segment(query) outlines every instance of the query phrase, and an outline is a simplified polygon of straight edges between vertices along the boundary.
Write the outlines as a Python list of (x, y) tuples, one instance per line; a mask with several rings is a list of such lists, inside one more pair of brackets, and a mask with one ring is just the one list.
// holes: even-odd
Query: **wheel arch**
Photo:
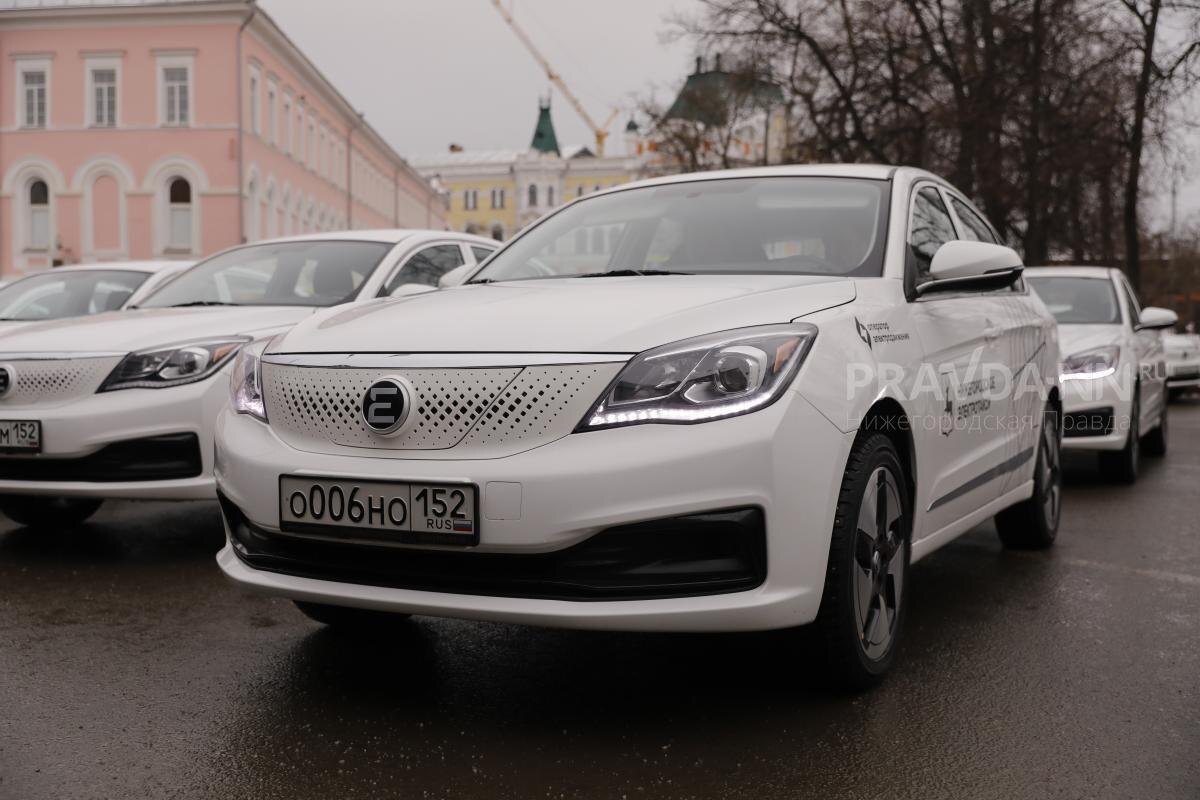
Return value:
[(896, 399), (884, 396), (878, 399), (873, 403), (864, 416), (858, 432), (859, 437), (875, 433), (881, 433), (889, 438), (900, 455), (901, 461), (907, 471), (907, 492), (911, 510), (915, 513), (917, 493), (916, 489), (919, 477), (915, 444), (912, 433), (911, 417)]

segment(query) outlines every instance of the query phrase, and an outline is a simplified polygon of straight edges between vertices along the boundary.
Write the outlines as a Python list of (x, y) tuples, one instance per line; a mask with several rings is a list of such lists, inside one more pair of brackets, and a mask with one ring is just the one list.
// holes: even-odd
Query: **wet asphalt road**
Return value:
[(222, 542), (214, 505), (111, 504), (80, 530), (49, 535), (0, 526), (0, 798), (276, 798), (443, 797), (1200, 798), (1200, 401), (1173, 405), (1172, 452), (1165, 461), (1147, 460), (1136, 488), (1106, 486), (1085, 459), (1069, 474), (1063, 530), (1053, 552), (1003, 553), (989, 523), (914, 567), (907, 637), (894, 673), (879, 690), (855, 697), (829, 695), (800, 666), (803, 656), (788, 633), (723, 636), (617, 635), (426, 619), (403, 624), (371, 641), (339, 637), (304, 618), (287, 603), (248, 595), (224, 582), (211, 558)]

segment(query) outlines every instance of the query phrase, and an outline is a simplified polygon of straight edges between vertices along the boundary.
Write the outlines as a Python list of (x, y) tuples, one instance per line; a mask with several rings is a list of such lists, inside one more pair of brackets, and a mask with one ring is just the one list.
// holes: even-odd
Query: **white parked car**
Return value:
[(29, 325), (0, 338), (0, 512), (27, 526), (52, 526), (78, 523), (96, 511), (104, 498), (202, 499), (213, 497), (212, 446), (215, 416), (227, 400), (229, 367), (236, 352), (249, 342), (276, 334), (323, 307), (350, 302), (363, 305), (382, 295), (432, 291), (443, 274), (490, 252), (498, 245), (488, 239), (449, 232), (390, 230), (307, 235), (236, 247), (207, 259), (137, 303), (138, 309)]
[[(856, 687), (878, 680), (893, 659), (904, 616), (910, 564), (994, 515), (1005, 543), (1047, 547), (1056, 536), (1060, 493), (1056, 334), (1053, 320), (1020, 280), (1021, 262), (960, 193), (928, 172), (877, 166), (809, 166), (686, 175), (639, 183), (575, 200), (518, 235), (459, 287), (364, 307), (320, 313), (270, 342), (242, 349), (234, 368), (231, 405), (218, 419), (217, 480), (229, 541), (217, 561), (239, 584), (292, 599), (318, 621), (354, 624), (386, 611), (588, 628), (701, 631), (785, 628), (816, 622), (826, 635), (835, 676)], [(1031, 391), (996, 393), (978, 371), (980, 361), (1031, 377)], [(992, 425), (1011, 416), (1030, 420), (1027, 425)]]
[(167, 260), (104, 263), (53, 268), (17, 279), (0, 288), (0, 335), (34, 322), (83, 316), (129, 308), (196, 262)]
[(1200, 387), (1200, 335), (1192, 333), (1163, 333), (1163, 340), (1166, 362), (1168, 390), (1171, 396), (1177, 396), (1190, 389)]
[(1168, 435), (1168, 416), (1165, 357), (1160, 332), (1173, 326), (1178, 321), (1174, 312), (1156, 307), (1142, 308), (1123, 273), (1117, 269), (1093, 267), (1037, 267), (1026, 272), (1026, 278), (1058, 321), (1063, 358), (1062, 371), (1065, 448), (1098, 452), (1101, 470), (1109, 479), (1130, 484), (1136, 480), (1141, 450), (1158, 457), (1166, 454)]

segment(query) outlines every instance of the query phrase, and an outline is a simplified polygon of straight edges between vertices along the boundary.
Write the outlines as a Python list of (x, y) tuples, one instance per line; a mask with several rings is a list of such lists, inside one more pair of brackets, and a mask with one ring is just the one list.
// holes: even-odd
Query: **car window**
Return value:
[(1026, 274), (1027, 281), (1060, 324), (1113, 324), (1121, 322), (1117, 296), (1111, 281), (1105, 278), (1097, 278), (1062, 276), (1039, 276)]
[(889, 184), (884, 181), (850, 178), (781, 176), (688, 181), (635, 188), (604, 195), (587, 196), (548, 216), (495, 255), (475, 279), (500, 281), (566, 277), (611, 271), (654, 270), (702, 274), (785, 274), (878, 276), (882, 271)]
[(494, 249), (475, 246), (471, 246), (471, 250), (475, 258), (477, 263), (481, 263), (487, 259), (495, 251)]
[(351, 300), (393, 245), (382, 242), (320, 240), (316, 241), (282, 242), (241, 247), (225, 252), (197, 265), (153, 293), (139, 304), (143, 307), (159, 307), (207, 304), (329, 306)]
[(0, 290), (0, 319), (26, 321), (57, 319), (91, 314), (120, 309), (133, 293), (149, 277), (147, 272), (115, 270), (80, 270), (65, 272), (50, 272), (16, 281)]
[(959, 219), (963, 225), (962, 233), (964, 240), (991, 243), (998, 243), (987, 223), (969, 206), (956, 197), (951, 196), (950, 200)]
[(918, 280), (926, 278), (934, 255), (943, 244), (958, 239), (951, 218), (941, 198), (940, 194), (934, 187), (926, 186), (918, 191), (913, 205), (908, 242), (911, 254), (916, 265)]
[(447, 272), (465, 263), (460, 247), (456, 244), (430, 246), (414, 254), (391, 279), (385, 288), (384, 293), (390, 293), (402, 284), (416, 284), (437, 287), (439, 279)]

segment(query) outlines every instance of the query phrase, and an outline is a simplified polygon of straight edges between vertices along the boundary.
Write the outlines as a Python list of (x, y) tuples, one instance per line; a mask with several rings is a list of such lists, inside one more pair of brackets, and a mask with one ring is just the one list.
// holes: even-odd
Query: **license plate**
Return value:
[(400, 482), (293, 476), (280, 476), (280, 493), (279, 497), (281, 530), (302, 533), (323, 533), (342, 537), (421, 544), (475, 545), (479, 542), (477, 488), (473, 484)]
[(41, 421), (19, 420), (0, 420), (0, 453), (39, 453), (42, 448)]

